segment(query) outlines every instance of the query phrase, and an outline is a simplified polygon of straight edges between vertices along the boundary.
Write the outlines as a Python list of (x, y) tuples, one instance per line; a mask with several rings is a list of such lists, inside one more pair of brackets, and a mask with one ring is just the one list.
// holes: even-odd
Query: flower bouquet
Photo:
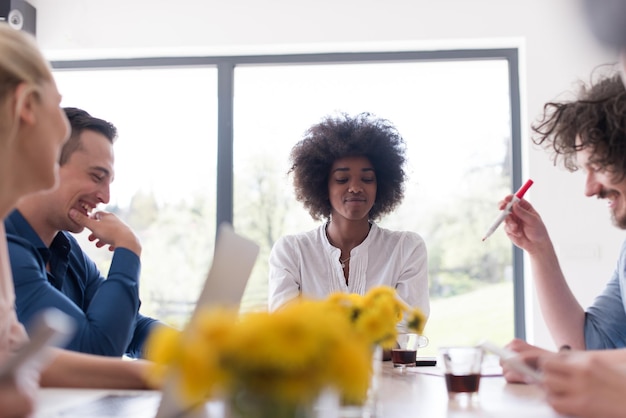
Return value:
[(256, 312), (239, 315), (236, 310), (216, 308), (199, 313), (182, 333), (167, 327), (161, 327), (152, 334), (148, 344), (148, 353), (155, 364), (153, 378), (160, 379), (173, 372), (178, 373), (180, 397), (186, 405), (202, 404), (209, 399), (224, 399), (230, 407), (231, 416), (286, 417), (306, 416), (302, 411), (310, 410), (316, 399), (325, 388), (334, 388), (348, 402), (359, 404), (365, 402), (371, 377), (373, 348), (379, 345), (388, 349), (395, 344), (397, 322), (406, 319), (409, 328), (421, 333), (425, 320), (421, 312), (404, 304), (391, 287), (376, 287), (363, 296), (343, 293), (333, 294), (324, 300), (297, 299), (274, 312)]

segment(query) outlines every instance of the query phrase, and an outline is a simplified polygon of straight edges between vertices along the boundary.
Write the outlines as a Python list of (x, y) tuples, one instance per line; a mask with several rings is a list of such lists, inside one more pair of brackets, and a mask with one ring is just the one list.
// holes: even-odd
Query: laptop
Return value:
[[(218, 230), (213, 260), (205, 281), (204, 285), (190, 319), (190, 324), (202, 308), (221, 305), (235, 307), (239, 305), (251, 272), (259, 252), (259, 245), (235, 233), (229, 224), (223, 222)], [(136, 391), (111, 391), (107, 394), (77, 405), (66, 407), (52, 415), (47, 411), (45, 417), (82, 418), (129, 417), (137, 418), (172, 417), (181, 416), (187, 412), (177, 402), (177, 398), (174, 394), (174, 389), (177, 383), (174, 377), (165, 382), (162, 392)], [(206, 412), (198, 411), (198, 416), (206, 416)]]

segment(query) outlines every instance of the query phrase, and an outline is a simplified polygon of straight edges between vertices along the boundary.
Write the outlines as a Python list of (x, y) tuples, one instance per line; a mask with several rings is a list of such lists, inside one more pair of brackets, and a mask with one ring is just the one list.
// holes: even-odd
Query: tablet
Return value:
[(50, 308), (43, 311), (35, 318), (30, 336), (30, 340), (2, 365), (0, 365), (0, 379), (17, 374), (22, 367), (32, 367), (40, 369), (47, 360), (47, 352), (46, 347), (60, 345), (64, 344), (74, 332), (75, 325), (73, 319), (56, 308)]
[(520, 358), (516, 352), (497, 345), (489, 341), (483, 341), (478, 346), (490, 352), (499, 356), (501, 361), (505, 363), (514, 370), (520, 373), (528, 379), (529, 383), (537, 383), (542, 380), (542, 376), (539, 371), (531, 367), (522, 360)]

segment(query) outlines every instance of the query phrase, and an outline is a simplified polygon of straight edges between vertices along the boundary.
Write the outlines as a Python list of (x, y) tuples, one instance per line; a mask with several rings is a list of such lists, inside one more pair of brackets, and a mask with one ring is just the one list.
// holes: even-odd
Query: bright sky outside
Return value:
[[(361, 112), (368, 111), (391, 120), (408, 142), (409, 164), (413, 187), (417, 186), (429, 198), (455, 193), (456, 183), (470, 166), (501, 162), (505, 151), (504, 145), (487, 149), (477, 146), (485, 137), (507, 138), (509, 134), (508, 77), (505, 60), (467, 62), (404, 63), (294, 66), (265, 66), (241, 67), (236, 70), (235, 173), (239, 164), (264, 153), (273, 155), (286, 169), (289, 147), (299, 139), (306, 128), (333, 111)], [(173, 202), (187, 198), (195, 193), (214, 189), (216, 136), (216, 69), (181, 69), (57, 71), (55, 75), (63, 96), (63, 105), (81, 107), (95, 116), (110, 120), (119, 128), (120, 137), (116, 145), (116, 180), (112, 187), (112, 201), (124, 207), (136, 190), (153, 191), (159, 200)], [(395, 91), (399, 100), (380, 99)], [(328, 108), (328, 101), (338, 103), (337, 108)], [(451, 152), (456, 148), (465, 152)], [(493, 103), (503, 103), (495, 108)]]
[(135, 192), (141, 190), (154, 193), (159, 202), (177, 202), (198, 193), (205, 193), (215, 190), (215, 164), (217, 99), (216, 72), (215, 68), (189, 69), (179, 69), (62, 71), (55, 71), (55, 77), (63, 98), (62, 105), (82, 108), (94, 116), (110, 121), (118, 128), (119, 138), (115, 146), (115, 162), (116, 178), (111, 189), (111, 202), (125, 207)]

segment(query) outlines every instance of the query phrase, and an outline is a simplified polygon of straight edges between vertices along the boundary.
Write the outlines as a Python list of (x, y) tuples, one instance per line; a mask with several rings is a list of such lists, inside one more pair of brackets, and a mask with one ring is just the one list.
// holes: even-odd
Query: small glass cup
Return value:
[(473, 346), (459, 346), (457, 347), (443, 347), (439, 348), (440, 364), (444, 371), (449, 400), (461, 401), (464, 400), (472, 402), (477, 400), (480, 381), (483, 356), (483, 352), (482, 348)]
[(428, 343), (427, 337), (414, 333), (402, 333), (397, 335), (396, 343), (396, 347), (392, 348), (391, 353), (392, 362), (394, 367), (399, 368), (403, 371), (407, 367), (414, 367), (416, 364), (416, 358), (418, 349), (426, 346)]

